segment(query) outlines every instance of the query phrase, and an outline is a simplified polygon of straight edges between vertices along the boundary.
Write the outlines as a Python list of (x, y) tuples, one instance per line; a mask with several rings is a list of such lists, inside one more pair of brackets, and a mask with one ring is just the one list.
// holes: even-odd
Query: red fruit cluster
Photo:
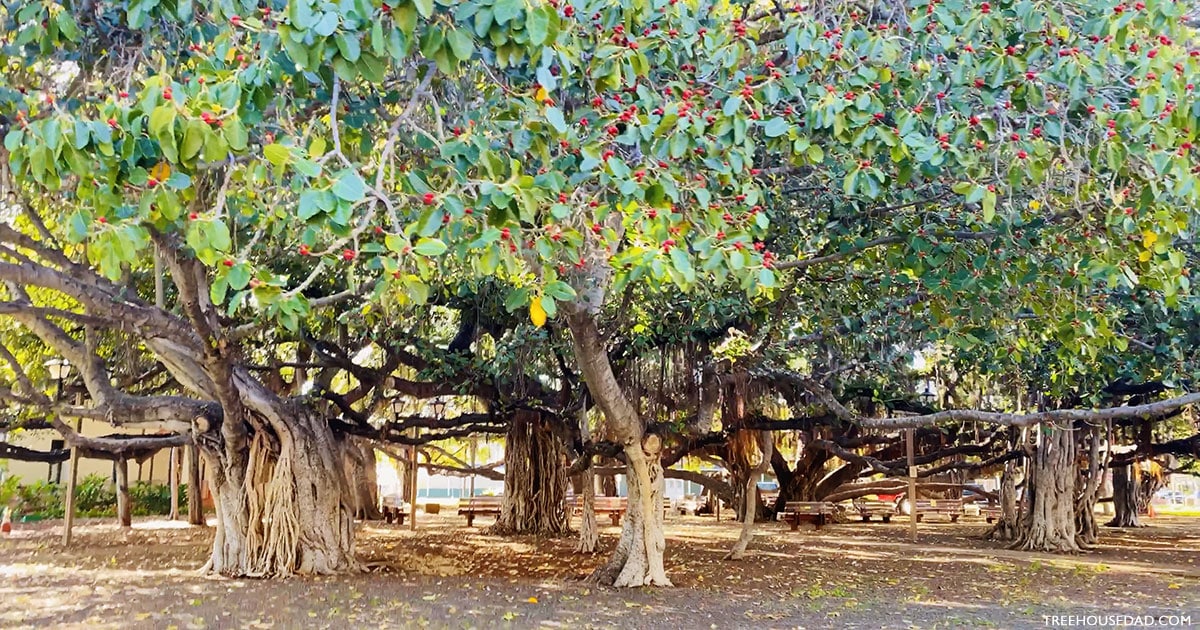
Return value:
[(424, 194), (422, 198), (423, 204), (428, 206), (434, 204), (436, 200), (436, 195), (431, 192)]

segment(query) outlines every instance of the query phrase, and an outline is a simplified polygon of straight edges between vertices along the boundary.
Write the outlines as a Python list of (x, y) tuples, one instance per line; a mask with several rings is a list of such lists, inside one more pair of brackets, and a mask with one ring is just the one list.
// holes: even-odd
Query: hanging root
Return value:
[(247, 474), (247, 497), (250, 527), (247, 533), (247, 575), (254, 577), (284, 576), (292, 574), (297, 568), (300, 533), (293, 468), (294, 460), (286, 446), (282, 448), (278, 458), (274, 457), (266, 436), (259, 432), (252, 441)]

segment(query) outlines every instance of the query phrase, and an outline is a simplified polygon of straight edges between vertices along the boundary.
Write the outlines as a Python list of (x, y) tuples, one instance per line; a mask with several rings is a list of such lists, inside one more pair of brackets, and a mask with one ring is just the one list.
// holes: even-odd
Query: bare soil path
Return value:
[[(779, 524), (761, 524), (747, 560), (735, 563), (720, 560), (738, 534), (738, 524), (706, 517), (669, 517), (667, 567), (677, 589), (617, 590), (597, 587), (581, 581), (605, 557), (574, 555), (572, 539), (498, 538), (451, 515), (425, 516), (417, 532), (376, 522), (360, 526), (359, 555), (372, 569), (363, 575), (266, 581), (203, 578), (195, 572), (206, 556), (213, 530), (152, 519), (139, 520), (126, 532), (105, 521), (84, 520), (71, 550), (60, 548), (61, 522), (18, 524), (16, 532), (0, 541), (0, 627), (225, 628), (505, 628), (845, 628), (1044, 627), (1044, 615), (1189, 615), (1200, 626), (1200, 518), (1157, 518), (1145, 529), (1103, 532), (1102, 545), (1080, 557), (1013, 552), (978, 538), (987, 529), (983, 523), (922, 523), (918, 544), (907, 542), (907, 523), (851, 523), (791, 532)], [(614, 544), (618, 528), (603, 529), (606, 548)]]

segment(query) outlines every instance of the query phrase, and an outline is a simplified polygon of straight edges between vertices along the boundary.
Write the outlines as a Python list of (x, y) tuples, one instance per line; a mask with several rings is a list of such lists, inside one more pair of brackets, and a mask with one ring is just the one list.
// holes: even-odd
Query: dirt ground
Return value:
[[(469, 529), (462, 518), (446, 514), (423, 517), (417, 531), (376, 522), (361, 525), (357, 549), (371, 571), (360, 575), (266, 581), (205, 578), (197, 575), (211, 543), (212, 530), (145, 518), (123, 532), (107, 521), (85, 520), (76, 530), (76, 543), (66, 551), (61, 546), (61, 521), (21, 525), (0, 543), (0, 627), (225, 628), (348, 628), (371, 627), (468, 628), (849, 628), (1044, 627), (1044, 615), (1189, 615), (1200, 626), (1200, 518), (1155, 518), (1146, 529), (1104, 532), (1101, 546), (1091, 553), (1067, 557), (1016, 552), (978, 539), (988, 526), (978, 521), (921, 523), (918, 544), (908, 542), (907, 523), (849, 523), (791, 532), (782, 524), (760, 524), (749, 559), (734, 563), (720, 559), (737, 536), (739, 524), (706, 517), (668, 517), (667, 568), (675, 589), (618, 590), (598, 587), (582, 580), (605, 556), (572, 554), (573, 540), (490, 536), (485, 519)], [(615, 544), (617, 527), (603, 528), (605, 550)]]

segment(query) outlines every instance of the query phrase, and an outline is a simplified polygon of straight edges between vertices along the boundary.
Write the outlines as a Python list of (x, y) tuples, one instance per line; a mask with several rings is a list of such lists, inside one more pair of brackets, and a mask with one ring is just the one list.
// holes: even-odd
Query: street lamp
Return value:
[(923, 403), (930, 406), (936, 397), (936, 394), (933, 389), (933, 378), (928, 378), (923, 380), (924, 390), (919, 395)]
[(444, 413), (447, 406), (445, 402), (439, 399), (434, 401), (431, 406), (435, 417), (438, 419), (444, 418)]
[(60, 399), (62, 391), (62, 383), (69, 375), (71, 371), (71, 366), (67, 360), (58, 358), (54, 358), (46, 361), (44, 365), (47, 369), (50, 378), (56, 382), (56, 387), (55, 400), (56, 402)]

